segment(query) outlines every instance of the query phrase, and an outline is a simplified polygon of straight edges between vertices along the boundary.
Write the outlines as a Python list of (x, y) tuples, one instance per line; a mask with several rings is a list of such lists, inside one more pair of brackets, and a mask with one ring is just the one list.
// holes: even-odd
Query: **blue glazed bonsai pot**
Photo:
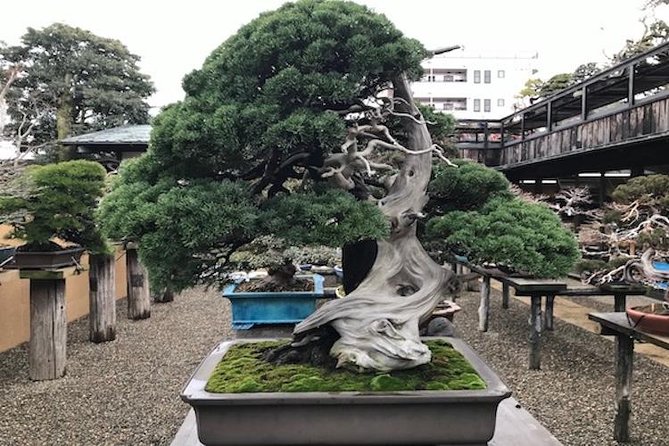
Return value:
[(234, 329), (248, 329), (257, 324), (281, 324), (298, 323), (316, 310), (316, 300), (324, 297), (323, 283), (324, 277), (315, 274), (307, 277), (314, 282), (314, 292), (234, 292), (238, 284), (232, 284), (225, 287), (222, 295), (230, 300), (232, 305), (232, 323)]

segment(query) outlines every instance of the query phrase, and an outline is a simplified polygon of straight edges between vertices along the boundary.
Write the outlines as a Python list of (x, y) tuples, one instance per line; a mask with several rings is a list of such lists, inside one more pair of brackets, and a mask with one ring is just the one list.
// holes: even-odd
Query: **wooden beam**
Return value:
[(530, 329), (529, 342), (530, 346), (529, 365), (529, 370), (539, 370), (541, 361), (540, 354), (540, 349), (541, 327), (542, 323), (541, 316), (541, 295), (535, 294), (531, 296)]
[(137, 320), (149, 318), (151, 313), (150, 306), (150, 295), (148, 275), (146, 270), (139, 260), (137, 250), (128, 248), (126, 251), (128, 290), (128, 319)]
[(479, 331), (484, 332), (488, 332), (489, 322), (490, 298), (490, 283), (491, 279), (489, 275), (484, 275), (481, 286), (480, 295), (480, 303), (478, 311), (479, 320), (478, 323), (478, 327)]
[(89, 341), (96, 343), (111, 341), (116, 338), (116, 297), (115, 274), (115, 260), (114, 255), (99, 254), (99, 255), (90, 255), (89, 260), (90, 269), (89, 274), (89, 302), (90, 306), (89, 319)]
[(65, 267), (67, 268), (51, 269), (36, 269), (32, 270), (28, 269), (19, 269), (19, 276), (21, 279), (36, 280), (58, 280), (79, 274), (80, 270), (75, 267)]
[(633, 359), (634, 339), (620, 334), (615, 337), (616, 351), (616, 370), (615, 374), (616, 384), (616, 411), (614, 423), (614, 439), (620, 442), (628, 442), (630, 439), (629, 426), (629, 420), (631, 412), (631, 389), (633, 369)]
[(29, 375), (32, 380), (50, 380), (59, 378), (65, 375), (66, 363), (67, 324), (65, 304), (65, 280), (60, 278), (55, 280), (30, 280), (30, 331), (29, 354)]
[(627, 105), (629, 107), (633, 107), (635, 103), (635, 97), (634, 99), (635, 91), (635, 67), (632, 63), (628, 68), (628, 82)]
[(587, 90), (587, 86), (583, 86), (581, 90), (581, 119), (582, 121), (586, 121), (588, 117), (588, 105)]

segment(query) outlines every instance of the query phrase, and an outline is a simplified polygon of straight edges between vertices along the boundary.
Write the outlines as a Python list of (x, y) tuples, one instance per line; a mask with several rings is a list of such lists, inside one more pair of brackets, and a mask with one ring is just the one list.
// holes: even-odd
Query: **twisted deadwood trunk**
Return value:
[(380, 208), (391, 224), (391, 234), (388, 239), (378, 241), (378, 252), (375, 263), (364, 281), (344, 299), (330, 301), (295, 327), (296, 345), (304, 344), (317, 329), (330, 325), (340, 336), (329, 351), (338, 360), (337, 365), (385, 371), (410, 368), (429, 362), (431, 358), (430, 350), (420, 341), (419, 324), (427, 319), (446, 293), (454, 291), (458, 282), (453, 274), (433, 261), (416, 238), (416, 221), (428, 199), (426, 192), (431, 173), (432, 152), (424, 150), (432, 146), (431, 136), (413, 101), (406, 76), (400, 76), (393, 80), (395, 97), (406, 101), (403, 111), (419, 119), (404, 118), (408, 138), (407, 148), (425, 153), (408, 155), (387, 196), (379, 201)]

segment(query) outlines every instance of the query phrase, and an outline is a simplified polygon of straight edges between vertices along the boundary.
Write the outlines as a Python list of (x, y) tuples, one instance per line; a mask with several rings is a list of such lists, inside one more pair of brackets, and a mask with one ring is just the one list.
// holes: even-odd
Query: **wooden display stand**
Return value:
[(112, 341), (116, 338), (116, 310), (115, 259), (113, 255), (101, 254), (89, 256), (89, 302), (90, 306), (89, 321), (89, 340), (96, 343)]
[(30, 280), (30, 330), (29, 353), (29, 378), (37, 381), (57, 379), (65, 375), (66, 363), (67, 323), (65, 303), (65, 278), (75, 272), (76, 268), (65, 268), (54, 270), (20, 270), (20, 278)]
[(128, 285), (128, 318), (132, 320), (139, 320), (149, 318), (151, 314), (150, 303), (150, 294), (148, 274), (144, 266), (140, 263), (136, 244), (126, 244), (126, 254)]

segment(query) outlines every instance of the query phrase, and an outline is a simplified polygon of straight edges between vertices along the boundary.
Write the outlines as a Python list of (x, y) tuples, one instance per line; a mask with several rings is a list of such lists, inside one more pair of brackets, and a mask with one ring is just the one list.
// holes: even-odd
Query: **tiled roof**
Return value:
[(91, 145), (131, 145), (148, 146), (151, 129), (151, 125), (130, 125), (128, 126), (118, 127), (90, 133), (69, 137), (60, 141), (65, 145), (76, 145), (80, 146)]

